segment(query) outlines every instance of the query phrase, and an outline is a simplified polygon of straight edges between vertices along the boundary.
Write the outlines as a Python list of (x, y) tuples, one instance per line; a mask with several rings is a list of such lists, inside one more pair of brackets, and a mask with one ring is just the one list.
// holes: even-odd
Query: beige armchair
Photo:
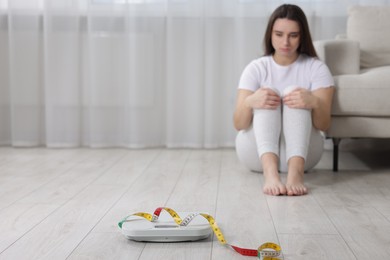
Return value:
[(346, 35), (333, 40), (316, 41), (315, 46), (319, 56), (329, 67), (335, 79), (336, 90), (332, 110), (332, 124), (329, 130), (325, 133), (328, 138), (332, 138), (334, 147), (333, 156), (333, 170), (338, 171), (338, 152), (340, 140), (344, 138), (390, 138), (390, 6), (371, 7), (365, 6), (356, 6), (349, 8)]

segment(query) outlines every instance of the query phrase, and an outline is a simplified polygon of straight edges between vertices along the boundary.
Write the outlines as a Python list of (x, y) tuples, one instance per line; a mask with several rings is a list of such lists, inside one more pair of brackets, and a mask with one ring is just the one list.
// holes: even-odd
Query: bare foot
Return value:
[(273, 153), (264, 153), (261, 158), (263, 167), (264, 184), (263, 189), (263, 193), (270, 195), (285, 195), (287, 191), (285, 186), (281, 181), (278, 171), (278, 165), (277, 167), (278, 157)]
[(265, 194), (277, 196), (280, 195), (285, 195), (287, 191), (286, 188), (286, 186), (282, 183), (278, 172), (271, 172), (265, 173), (264, 171), (264, 182), (263, 191)]
[(289, 159), (288, 164), (288, 172), (286, 186), (287, 191), (287, 195), (292, 196), (297, 196), (307, 194), (308, 191), (304, 184), (304, 160), (302, 157), (294, 156)]
[(287, 181), (286, 183), (287, 195), (292, 196), (298, 196), (302, 195), (307, 194), (308, 191), (305, 185), (304, 186), (303, 177), (304, 173), (293, 171), (295, 172), (288, 172)]

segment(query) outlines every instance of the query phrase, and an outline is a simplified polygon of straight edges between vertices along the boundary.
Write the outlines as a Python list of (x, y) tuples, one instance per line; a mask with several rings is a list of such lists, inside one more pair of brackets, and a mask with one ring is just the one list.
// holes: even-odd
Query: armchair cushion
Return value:
[(361, 68), (370, 68), (379, 66), (390, 65), (390, 10), (389, 6), (354, 6), (348, 9), (349, 15), (347, 25), (347, 39), (358, 41), (360, 43), (361, 63)]
[(335, 76), (335, 84), (337, 88), (334, 99), (332, 109), (332, 115), (339, 116), (363, 116), (386, 117), (390, 117), (390, 103), (388, 99), (390, 96), (390, 89), (389, 85), (390, 79), (390, 66), (384, 66), (376, 68), (362, 70), (360, 74), (352, 75), (345, 75)]

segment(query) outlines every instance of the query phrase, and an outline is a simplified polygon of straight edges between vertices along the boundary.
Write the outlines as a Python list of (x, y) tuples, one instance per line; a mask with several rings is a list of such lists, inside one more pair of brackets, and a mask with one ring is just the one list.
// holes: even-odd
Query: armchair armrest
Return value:
[(359, 42), (351, 40), (320, 40), (318, 41), (314, 41), (314, 46), (320, 59), (326, 63), (330, 70), (333, 76), (345, 74), (358, 74), (360, 70), (360, 49)]

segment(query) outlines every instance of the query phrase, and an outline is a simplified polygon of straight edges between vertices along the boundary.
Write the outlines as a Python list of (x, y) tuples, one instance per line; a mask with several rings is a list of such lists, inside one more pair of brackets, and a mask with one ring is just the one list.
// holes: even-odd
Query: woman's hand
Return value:
[(281, 99), (279, 95), (274, 91), (268, 88), (262, 88), (264, 87), (260, 88), (255, 92), (251, 95), (246, 98), (246, 104), (253, 109), (275, 109), (280, 105), (281, 101)]
[(318, 99), (314, 94), (313, 96), (312, 92), (306, 89), (302, 88), (297, 88), (285, 96), (284, 96), (283, 100), (284, 104), (291, 108), (308, 109), (314, 109), (319, 106), (318, 105)]
[(278, 94), (274, 91), (270, 89), (266, 88), (261, 88), (254, 92), (249, 90), (239, 89), (238, 91), (236, 104), (236, 108), (234, 114), (234, 125), (237, 130), (247, 129), (251, 125), (253, 117), (253, 109), (276, 109), (281, 103), (281, 99)]
[(320, 88), (314, 91), (311, 91), (301, 88), (296, 89), (285, 96), (283, 99), (284, 104), (291, 108), (312, 109), (312, 114), (313, 124), (315, 128), (325, 132), (329, 128), (331, 121), (331, 110), (334, 91), (334, 87), (328, 87), (326, 88)]

